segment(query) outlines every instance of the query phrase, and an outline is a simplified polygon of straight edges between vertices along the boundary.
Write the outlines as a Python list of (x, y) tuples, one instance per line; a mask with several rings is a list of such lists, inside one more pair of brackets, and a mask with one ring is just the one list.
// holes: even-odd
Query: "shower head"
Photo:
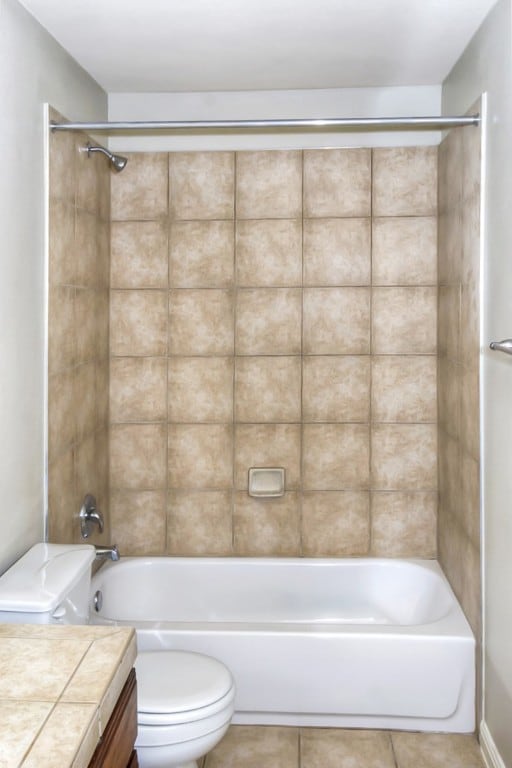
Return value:
[(114, 154), (105, 148), (100, 146), (94, 146), (89, 143), (87, 143), (85, 148), (89, 158), (93, 152), (99, 152), (107, 156), (110, 162), (113, 169), (117, 172), (122, 171), (126, 165), (129, 160), (125, 157), (120, 155)]

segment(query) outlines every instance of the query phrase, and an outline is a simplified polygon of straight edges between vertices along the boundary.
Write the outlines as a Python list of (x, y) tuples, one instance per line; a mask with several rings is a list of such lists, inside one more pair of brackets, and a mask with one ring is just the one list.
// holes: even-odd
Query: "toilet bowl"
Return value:
[[(140, 652), (136, 661), (138, 696), (138, 733), (136, 746), (140, 768), (197, 768), (196, 760), (212, 749), (228, 729), (234, 710), (235, 686), (230, 672), (221, 662), (203, 654), (180, 651)], [(0, 577), (0, 621), (23, 623), (54, 624), (88, 624), (91, 566), (96, 557), (95, 547), (88, 545), (61, 545), (41, 543), (33, 547)]]
[(228, 729), (234, 710), (235, 686), (230, 672), (221, 662), (203, 654), (175, 650), (139, 652), (136, 662), (138, 685), (138, 732), (136, 746), (140, 768), (196, 768), (196, 760), (213, 748)]

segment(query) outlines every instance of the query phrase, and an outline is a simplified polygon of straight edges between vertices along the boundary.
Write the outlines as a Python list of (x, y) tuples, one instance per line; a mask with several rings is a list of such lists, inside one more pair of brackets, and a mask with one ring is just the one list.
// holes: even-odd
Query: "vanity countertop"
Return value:
[(136, 658), (136, 641), (134, 629), (121, 627), (0, 624), (0, 768), (87, 768)]

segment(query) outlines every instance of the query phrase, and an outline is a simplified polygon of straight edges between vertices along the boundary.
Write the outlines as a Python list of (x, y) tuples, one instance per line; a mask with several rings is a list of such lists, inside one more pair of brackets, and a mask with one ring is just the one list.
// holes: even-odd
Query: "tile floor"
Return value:
[(473, 736), (460, 735), (358, 730), (253, 726), (232, 726), (219, 745), (203, 759), (200, 768), (484, 768), (478, 743)]

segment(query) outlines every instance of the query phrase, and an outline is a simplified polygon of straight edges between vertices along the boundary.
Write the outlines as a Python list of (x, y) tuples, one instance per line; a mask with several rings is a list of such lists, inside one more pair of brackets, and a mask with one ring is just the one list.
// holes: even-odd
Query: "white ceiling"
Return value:
[(441, 84), (496, 0), (21, 0), (23, 4), (107, 92), (148, 92), (300, 89)]

